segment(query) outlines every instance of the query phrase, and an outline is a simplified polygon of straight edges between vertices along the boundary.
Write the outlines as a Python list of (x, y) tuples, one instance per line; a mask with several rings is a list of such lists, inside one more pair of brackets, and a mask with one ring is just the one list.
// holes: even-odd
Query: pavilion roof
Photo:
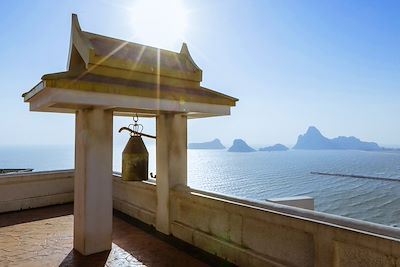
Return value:
[[(45, 91), (68, 90), (72, 92), (86, 92), (80, 97), (86, 97), (90, 94), (112, 95), (149, 98), (151, 99), (176, 101), (185, 106), (180, 109), (175, 107), (176, 111), (188, 112), (193, 111), (184, 103), (200, 103), (214, 105), (220, 105), (230, 107), (235, 106), (237, 99), (203, 87), (199, 84), (202, 80), (202, 71), (194, 62), (185, 43), (183, 45), (179, 53), (139, 44), (82, 31), (75, 13), (72, 17), (71, 37), (67, 71), (43, 75), (41, 82), (23, 96), (26, 102), (31, 102)], [(78, 100), (65, 101), (61, 98), (54, 98), (46, 104), (37, 105), (31, 110), (59, 112), (72, 112), (76, 109), (98, 105), (98, 101), (91, 103), (87, 101), (83, 103)], [(129, 111), (129, 107), (124, 106), (114, 103), (112, 107), (115, 111)], [(217, 115), (227, 115), (225, 114), (213, 114)]]

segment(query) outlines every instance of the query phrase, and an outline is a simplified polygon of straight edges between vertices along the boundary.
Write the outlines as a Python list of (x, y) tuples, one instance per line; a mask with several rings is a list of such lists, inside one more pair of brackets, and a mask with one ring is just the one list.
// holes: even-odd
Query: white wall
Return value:
[(38, 172), (4, 175), (0, 175), (0, 212), (14, 211), (19, 210), (39, 207), (67, 203), (73, 201), (74, 187), (73, 182), (74, 174), (73, 170), (64, 170), (62, 171)]
[(113, 202), (114, 208), (122, 212), (147, 224), (155, 226), (156, 218), (156, 210), (157, 206), (156, 189), (155, 183), (147, 182), (123, 181), (120, 176), (113, 176)]
[(171, 227), (173, 235), (191, 244), (236, 264), (242, 266), (359, 266), (365, 267), (388, 266), (399, 266), (400, 260), (400, 230), (389, 227), (322, 213), (271, 203), (254, 202), (197, 190), (176, 190), (173, 194), (171, 210), (173, 221)]

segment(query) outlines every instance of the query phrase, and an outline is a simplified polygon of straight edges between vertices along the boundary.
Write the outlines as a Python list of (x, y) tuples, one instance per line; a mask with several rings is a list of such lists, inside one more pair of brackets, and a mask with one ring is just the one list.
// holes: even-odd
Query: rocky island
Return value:
[(331, 149), (338, 150), (353, 150), (374, 151), (378, 151), (383, 149), (377, 143), (373, 142), (365, 142), (353, 136), (348, 137), (344, 136), (340, 136), (332, 139), (330, 139), (322, 135), (320, 131), (314, 126), (310, 126), (305, 134), (299, 136), (296, 144), (292, 149), (317, 150)]
[(281, 144), (275, 144), (275, 145), (262, 148), (259, 149), (259, 151), (266, 151), (270, 152), (277, 151), (285, 151), (289, 150), (289, 148)]
[(240, 139), (235, 139), (232, 146), (228, 149), (228, 152), (252, 152), (256, 151), (256, 150), (247, 145), (247, 144), (244, 140)]
[(225, 147), (218, 138), (217, 138), (213, 140), (208, 142), (198, 143), (189, 143), (188, 146), (189, 149), (225, 149)]

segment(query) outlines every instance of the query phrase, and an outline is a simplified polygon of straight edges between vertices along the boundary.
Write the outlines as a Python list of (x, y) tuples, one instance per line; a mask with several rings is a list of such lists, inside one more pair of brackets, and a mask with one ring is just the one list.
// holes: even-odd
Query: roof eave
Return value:
[(22, 94), (23, 99), (24, 97), (24, 102), (29, 102), (30, 99), (40, 92), (46, 87), (45, 85), (45, 81), (41, 81), (30, 90), (29, 91)]

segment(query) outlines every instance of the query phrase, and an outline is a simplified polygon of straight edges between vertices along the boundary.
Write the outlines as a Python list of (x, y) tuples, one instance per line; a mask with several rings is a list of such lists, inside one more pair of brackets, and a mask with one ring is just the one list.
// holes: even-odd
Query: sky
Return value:
[[(74, 115), (51, 113), (29, 112), (28, 104), (23, 102), (21, 95), (39, 82), (42, 74), (66, 71), (70, 35), (71, 13), (77, 13), (83, 30), (139, 43), (147, 44), (178, 52), (183, 41), (187, 43), (193, 59), (203, 71), (203, 86), (239, 98), (237, 106), (233, 108), (231, 116), (189, 120), (189, 142), (200, 142), (220, 138), (227, 147), (234, 139), (241, 138), (250, 144), (258, 147), (280, 143), (294, 146), (298, 135), (305, 132), (310, 125), (317, 126), (326, 137), (355, 136), (366, 141), (375, 141), (382, 145), (400, 145), (400, 21), (400, 1), (290, 1), (186, 0), (173, 0), (159, 8), (155, 5), (144, 7), (141, 0), (89, 1), (14, 1), (0, 1), (0, 35), (0, 70), (2, 81), (0, 89), (1, 124), (0, 145), (45, 145), (74, 143)], [(127, 137), (117, 133), (119, 128), (131, 122), (126, 118), (114, 118), (115, 143), (124, 143)], [(146, 133), (155, 134), (155, 119), (142, 120)], [(184, 10), (184, 17), (174, 16), (174, 9)], [(162, 25), (168, 25), (172, 32), (166, 32)], [(174, 21), (180, 27), (174, 27)]]

